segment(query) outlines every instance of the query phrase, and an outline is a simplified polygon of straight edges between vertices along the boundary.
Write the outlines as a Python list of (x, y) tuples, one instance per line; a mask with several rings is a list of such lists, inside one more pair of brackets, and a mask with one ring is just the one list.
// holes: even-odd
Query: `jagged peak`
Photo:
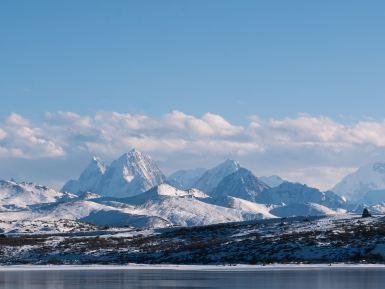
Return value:
[(91, 162), (94, 163), (100, 163), (104, 164), (104, 163), (103, 159), (97, 156), (93, 156), (91, 159)]
[(151, 158), (148, 155), (140, 151), (135, 148), (134, 148), (123, 154), (118, 158), (121, 159), (127, 159), (135, 157), (143, 157)]
[(110, 167), (121, 169), (121, 168), (134, 167), (138, 168), (138, 169), (146, 171), (146, 167), (149, 167), (156, 166), (156, 164), (152, 159), (150, 156), (135, 149), (133, 149), (128, 152), (122, 155), (117, 159), (111, 163)]
[(123, 196), (142, 192), (156, 185), (165, 181), (165, 177), (154, 161), (148, 156), (135, 149), (132, 149), (115, 160), (108, 166), (98, 157), (93, 157), (89, 166), (81, 174), (78, 180), (66, 182), (61, 191), (65, 191), (77, 193), (87, 191), (103, 195)]
[(94, 156), (93, 156), (90, 163), (89, 164), (85, 171), (92, 171), (96, 169), (102, 174), (104, 174), (107, 168), (107, 167), (104, 162), (100, 157)]
[(226, 160), (214, 167), (208, 170), (207, 172), (211, 172), (228, 171), (234, 171), (234, 172), (240, 169), (241, 167), (237, 161), (230, 159), (226, 159)]
[(238, 167), (240, 168), (231, 175), (247, 176), (254, 176), (255, 178), (255, 175), (249, 170), (245, 168), (241, 167)]
[(133, 149), (129, 150), (128, 154), (141, 154), (143, 153), (135, 148), (131, 148)]
[(238, 168), (240, 168), (240, 167), (239, 163), (235, 160), (231, 159), (226, 159), (225, 161), (218, 165), (218, 167), (221, 166), (230, 166)]
[(258, 183), (259, 185), (264, 187), (265, 189), (270, 187), (261, 181), (253, 174), (253, 172), (245, 168), (241, 167), (238, 167), (240, 168), (231, 174), (223, 178), (221, 182), (219, 183), (217, 188), (226, 185), (230, 182), (233, 182), (239, 180), (243, 182), (248, 182), (255, 183), (253, 184)]
[(143, 159), (152, 160), (150, 156), (142, 152), (141, 152), (134, 148), (127, 152), (123, 154), (116, 160), (112, 163), (119, 164), (120, 164), (124, 165), (128, 163), (137, 162)]

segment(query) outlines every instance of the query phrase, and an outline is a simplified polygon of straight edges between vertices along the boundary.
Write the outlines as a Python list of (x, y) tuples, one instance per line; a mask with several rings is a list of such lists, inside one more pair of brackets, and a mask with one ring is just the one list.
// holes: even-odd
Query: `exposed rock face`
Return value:
[(123, 155), (118, 159), (112, 162), (110, 166), (106, 166), (100, 159), (94, 158), (84, 172), (80, 176), (78, 180), (70, 180), (61, 190), (77, 194), (87, 191), (105, 196), (126, 197), (142, 193), (159, 184), (163, 183), (166, 179), (164, 175), (153, 160), (149, 156), (134, 149)]

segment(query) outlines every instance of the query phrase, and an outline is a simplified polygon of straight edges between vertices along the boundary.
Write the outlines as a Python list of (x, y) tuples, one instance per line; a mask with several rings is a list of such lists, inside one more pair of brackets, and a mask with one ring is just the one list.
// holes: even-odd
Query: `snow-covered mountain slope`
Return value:
[(198, 180), (204, 173), (207, 169), (199, 168), (195, 168), (197, 169), (185, 170), (180, 170), (175, 172), (168, 177), (166, 181), (169, 184), (179, 189), (186, 190), (192, 188), (194, 185)]
[(231, 174), (225, 177), (220, 181), (218, 185), (213, 191), (209, 193), (211, 197), (216, 198), (220, 198), (230, 196), (239, 198), (250, 201), (255, 201), (258, 194), (265, 190), (270, 188), (269, 186), (262, 182), (256, 177), (254, 176), (252, 172), (244, 168), (239, 168), (238, 170)]
[(180, 190), (167, 184), (161, 184), (146, 192), (127, 198), (99, 198), (94, 194), (86, 193), (77, 198), (66, 201), (44, 204), (33, 207), (29, 214), (25, 214), (23, 220), (47, 222), (63, 220), (74, 220), (88, 222), (95, 225), (104, 226), (128, 226), (138, 228), (178, 226), (192, 226), (239, 221), (269, 217), (262, 205), (259, 209), (256, 204), (253, 206), (244, 200), (246, 209), (240, 209), (243, 200), (235, 200), (236, 205), (227, 207), (214, 204), (204, 201), (210, 197), (196, 189), (185, 190)]
[(130, 152), (123, 155), (118, 159), (111, 163), (103, 177), (101, 194), (107, 196), (122, 197), (126, 197), (138, 194), (147, 190), (165, 181), (165, 177), (156, 164), (149, 156), (136, 150), (131, 150)]
[(258, 177), (259, 180), (266, 184), (271, 188), (276, 187), (286, 181), (280, 177), (276, 175), (272, 175), (270, 176), (266, 176)]
[[(53, 225), (63, 223), (65, 227), (65, 222), (69, 222), (72, 226), (79, 227), (76, 222), (80, 221), (99, 226), (128, 226), (134, 228), (147, 228), (147, 226), (164, 227), (171, 225), (165, 221), (155, 217), (144, 215), (137, 215), (134, 207), (124, 206), (115, 206), (96, 202), (99, 200), (95, 195), (85, 194), (83, 196), (71, 200), (37, 205), (28, 209), (30, 210), (8, 212), (8, 222), (0, 222), (0, 229), (4, 230), (21, 231), (25, 230), (25, 225), (30, 224), (34, 226), (33, 232), (46, 231), (46, 227), (56, 227)], [(65, 232), (65, 228), (60, 228)]]
[(161, 184), (145, 192), (138, 195), (127, 198), (122, 199), (121, 201), (132, 205), (141, 205), (147, 202), (152, 202), (157, 201), (163, 198), (170, 197), (168, 198), (177, 197), (193, 197), (199, 199), (204, 199), (210, 197), (197, 189), (181, 190), (174, 187), (168, 184)]
[(347, 198), (349, 201), (353, 202), (357, 201), (363, 197), (367, 192), (376, 190), (380, 190), (385, 189), (385, 163), (372, 163), (359, 168), (357, 171), (350, 174), (343, 178), (342, 181), (335, 185), (335, 187), (331, 190), (336, 193)]
[(88, 166), (81, 174), (78, 180), (71, 180), (66, 183), (61, 190), (63, 192), (69, 192), (78, 194), (84, 192), (98, 192), (100, 189), (100, 183), (105, 172), (107, 168), (103, 161), (100, 158), (94, 157), (93, 158)]
[[(0, 188), (0, 216), (0, 229), (9, 232), (64, 232), (82, 230), (94, 230), (98, 228), (81, 222), (87, 222), (97, 226), (124, 226), (141, 229), (146, 228), (156, 228), (174, 226), (194, 226), (259, 219), (304, 215), (327, 215), (336, 214), (345, 203), (343, 199), (331, 192), (323, 192), (298, 184), (284, 183), (275, 188), (269, 188), (249, 171), (238, 167), (235, 172), (224, 177), (210, 196), (197, 189), (181, 190), (165, 183), (156, 185), (146, 191), (130, 197), (122, 198), (101, 196), (93, 192), (78, 192), (77, 196), (28, 183), (18, 184), (12, 181), (0, 181)], [(111, 172), (111, 176), (119, 176), (116, 183), (114, 177), (108, 177), (116, 185), (122, 178), (130, 176), (130, 172), (143, 171), (136, 166), (149, 167), (146, 163), (144, 165), (133, 156), (124, 155), (118, 162), (105, 170), (98, 185), (103, 186), (103, 181), (111, 167), (122, 174)], [(155, 179), (151, 173), (142, 178)], [(376, 208), (376, 212), (384, 210), (384, 206)], [(134, 168), (126, 166), (127, 163), (131, 165), (135, 163)], [(100, 163), (95, 158), (94, 165)], [(131, 183), (123, 183), (125, 187)]]
[(109, 207), (95, 203), (89, 200), (78, 198), (69, 199), (65, 198), (51, 203), (44, 203), (31, 205), (21, 210), (0, 211), (0, 231), (11, 232), (32, 232), (36, 233), (41, 232), (65, 232), (73, 230), (82, 230), (82, 228), (88, 230), (93, 230), (94, 227), (79, 223), (79, 219), (90, 214), (91, 212), (106, 209)]
[(148, 215), (161, 217), (175, 226), (193, 226), (220, 223), (239, 221), (243, 220), (242, 213), (237, 210), (209, 204), (190, 196), (185, 196), (183, 197), (164, 197), (155, 202), (151, 201), (143, 204), (141, 207)]
[(227, 200), (227, 206), (234, 209), (241, 211), (243, 215), (247, 218), (247, 214), (250, 214), (252, 217), (252, 219), (255, 219), (255, 215), (259, 216), (260, 219), (276, 218), (277, 217), (270, 213), (270, 211), (275, 207), (264, 205), (266, 204), (259, 204), (242, 199), (233, 197), (228, 197)]
[(78, 220), (85, 217), (89, 215), (93, 212), (104, 210), (113, 210), (114, 208), (88, 200), (80, 199), (76, 199), (78, 200), (68, 202), (60, 203), (55, 203), (55, 205), (50, 208), (46, 207), (46, 210), (40, 210), (39, 219), (61, 219)]
[(256, 198), (256, 202), (266, 204), (274, 204), (278, 205), (282, 204), (287, 205), (306, 204), (311, 203), (322, 205), (332, 209), (344, 208), (346, 204), (345, 200), (341, 197), (330, 191), (322, 192), (317, 189), (309, 187), (305, 185), (297, 183), (284, 182), (277, 187), (262, 191)]
[[(28, 224), (34, 225), (33, 232), (44, 231), (49, 227), (51, 228), (67, 219), (74, 226), (80, 227), (72, 221), (82, 221), (101, 226), (128, 226), (137, 228), (179, 226), (193, 226), (246, 220), (270, 217), (263, 206), (259, 206), (236, 198), (229, 206), (220, 206), (206, 201), (210, 197), (196, 189), (180, 190), (167, 184), (160, 184), (143, 193), (127, 198), (106, 198), (90, 192), (83, 193), (79, 196), (65, 194), (31, 184), (19, 184), (4, 181), (1, 183), (3, 190), (2, 204), (7, 205), (16, 204), (18, 209), (22, 207), (23, 211), (15, 211), (10, 212), (8, 221), (0, 225), (0, 229), (14, 231), (23, 231)], [(244, 205), (245, 209), (240, 208)]]
[(64, 186), (62, 190), (76, 193), (88, 191), (106, 196), (121, 197), (126, 197), (142, 193), (155, 186), (164, 182), (166, 178), (153, 160), (149, 156), (134, 149), (123, 155), (118, 159), (114, 161), (107, 167), (102, 164), (99, 159), (93, 159), (90, 165), (82, 174), (78, 181), (71, 181)]
[(55, 202), (62, 198), (71, 197), (68, 195), (43, 186), (40, 186), (33, 183), (25, 183), (27, 182), (18, 183), (14, 181), (10, 181), (0, 180), (0, 205), (4, 208), (26, 208), (27, 206), (44, 203), (48, 203)]
[(222, 180), (225, 177), (237, 171), (240, 167), (240, 166), (236, 161), (232, 160), (227, 160), (213, 168), (208, 170), (197, 180), (193, 186), (203, 191), (204, 192), (209, 192), (213, 190)]
[[(120, 200), (134, 207), (134, 213), (165, 219), (170, 224), (177, 226), (193, 226), (218, 223), (244, 220), (242, 211), (213, 204), (207, 201), (208, 196), (200, 191), (195, 189), (191, 189), (186, 191), (180, 190), (166, 184), (161, 184), (142, 194)], [(261, 216), (254, 214), (254, 219)]]
[(31, 212), (25, 211), (13, 211), (11, 212), (0, 212), (0, 232), (3, 233), (29, 234), (42, 233), (50, 234), (55, 233), (69, 233), (85, 232), (89, 233), (96, 230), (100, 230), (101, 229), (93, 225), (75, 220), (61, 219), (47, 219), (43, 220), (38, 218), (33, 218)]
[(271, 210), (270, 213), (276, 216), (281, 218), (285, 217), (306, 216), (327, 216), (345, 213), (344, 211), (336, 211), (322, 205), (314, 203), (295, 203), (284, 206), (278, 207)]

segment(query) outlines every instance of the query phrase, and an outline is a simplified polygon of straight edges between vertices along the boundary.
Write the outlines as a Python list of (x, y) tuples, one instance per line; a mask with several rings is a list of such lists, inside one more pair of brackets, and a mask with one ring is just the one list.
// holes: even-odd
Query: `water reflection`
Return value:
[(75, 289), (79, 288), (86, 289), (117, 289), (123, 288), (128, 289), (133, 288), (137, 289), (180, 288), (186, 289), (193, 288), (238, 288), (243, 289), (254, 288), (275, 289), (279, 288), (292, 289), (363, 289), (384, 288), (385, 280), (385, 269), (366, 269), (356, 268), (352, 269), (322, 268), (323, 269), (254, 271), (187, 271), (165, 270), (90, 270), (64, 271), (34, 271), (0, 272), (0, 288), (13, 289), (61, 289), (66, 288)]

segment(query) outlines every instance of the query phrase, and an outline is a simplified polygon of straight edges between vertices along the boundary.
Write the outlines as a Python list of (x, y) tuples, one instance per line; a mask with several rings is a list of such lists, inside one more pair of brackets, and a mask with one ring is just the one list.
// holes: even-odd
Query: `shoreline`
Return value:
[(351, 264), (338, 263), (334, 264), (280, 264), (258, 265), (245, 265), (241, 264), (231, 265), (173, 265), (153, 264), (155, 265), (141, 264), (113, 265), (0, 265), (0, 272), (23, 271), (69, 271), (84, 270), (88, 271), (93, 270), (165, 270), (188, 271), (260, 271), (301, 270), (324, 269), (385, 269), (385, 264)]

